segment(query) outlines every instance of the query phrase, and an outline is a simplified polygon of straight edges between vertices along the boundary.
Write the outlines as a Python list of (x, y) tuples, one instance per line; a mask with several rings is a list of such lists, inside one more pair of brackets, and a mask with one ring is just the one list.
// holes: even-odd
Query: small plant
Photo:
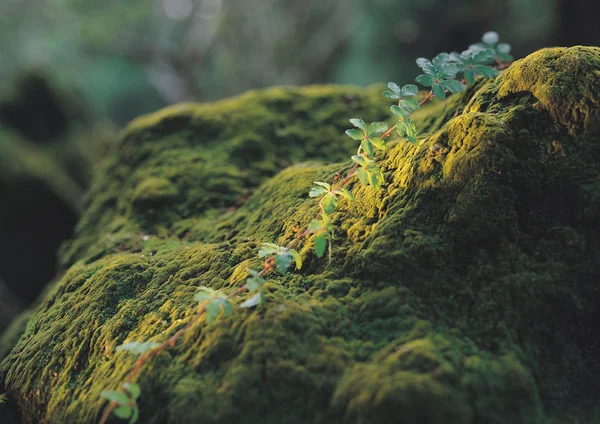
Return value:
[(274, 270), (284, 275), (294, 263), (297, 271), (302, 268), (302, 256), (295, 248), (298, 243), (310, 237), (313, 241), (315, 254), (320, 259), (328, 248), (330, 261), (332, 257), (334, 235), (336, 230), (331, 216), (336, 210), (341, 199), (354, 202), (354, 195), (345, 186), (356, 177), (364, 185), (379, 191), (385, 182), (384, 176), (374, 157), (376, 151), (383, 151), (387, 148), (386, 139), (394, 132), (414, 145), (418, 144), (418, 131), (415, 123), (411, 118), (412, 114), (434, 98), (443, 100), (449, 95), (461, 92), (478, 77), (493, 78), (499, 75), (498, 68), (505, 68), (512, 60), (510, 45), (499, 42), (498, 33), (489, 32), (483, 35), (481, 42), (472, 45), (464, 52), (440, 53), (432, 59), (420, 58), (415, 61), (424, 73), (416, 77), (415, 82), (427, 88), (429, 92), (421, 93), (417, 85), (409, 84), (402, 86), (390, 81), (383, 96), (395, 101), (390, 110), (396, 123), (390, 129), (385, 122), (366, 123), (360, 118), (349, 119), (353, 127), (345, 131), (346, 135), (359, 142), (356, 154), (350, 157), (354, 165), (342, 179), (331, 183), (320, 181), (314, 182), (309, 194), (310, 198), (318, 199), (319, 210), (314, 219), (308, 223), (307, 228), (286, 246), (270, 243), (262, 243), (257, 255), (263, 260), (263, 268), (259, 271), (249, 269), (245, 284), (229, 294), (203, 286), (199, 288), (193, 299), (199, 304), (197, 312), (186, 325), (161, 344), (150, 342), (129, 342), (117, 347), (118, 351), (126, 351), (139, 355), (135, 366), (118, 391), (105, 391), (101, 395), (110, 401), (100, 423), (104, 424), (112, 413), (121, 418), (136, 422), (139, 412), (136, 401), (140, 395), (140, 388), (134, 382), (140, 370), (147, 362), (181, 338), (185, 332), (205, 315), (208, 323), (213, 321), (221, 314), (227, 317), (233, 313), (233, 299), (244, 293), (252, 294), (236, 306), (243, 308), (251, 308), (262, 304), (264, 276)]
[(115, 403), (116, 406), (113, 412), (117, 417), (124, 419), (129, 419), (129, 422), (133, 424), (139, 419), (139, 409), (137, 404), (137, 400), (141, 394), (141, 388), (135, 383), (123, 383), (121, 391), (103, 391), (101, 396)]

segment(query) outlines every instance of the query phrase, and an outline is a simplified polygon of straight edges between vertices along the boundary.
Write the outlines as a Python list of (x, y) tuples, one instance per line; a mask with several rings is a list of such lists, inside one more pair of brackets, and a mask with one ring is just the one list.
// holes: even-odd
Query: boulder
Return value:
[[(333, 218), (337, 226), (331, 261), (315, 258), (310, 239), (301, 250), (305, 265), (300, 272), (268, 275), (264, 305), (249, 310), (236, 308), (231, 316), (192, 326), (181, 340), (148, 363), (139, 374), (141, 423), (361, 423), (402, 422), (407, 424), (597, 422), (600, 297), (600, 124), (600, 47), (544, 49), (516, 62), (493, 81), (479, 81), (464, 94), (422, 109), (416, 118), (425, 132), (416, 147), (403, 140), (390, 141), (388, 151), (378, 157), (387, 183), (379, 193), (352, 182), (356, 203), (341, 202)], [(96, 176), (72, 240), (61, 248), (61, 263), (67, 272), (42, 299), (15, 345), (0, 365), (2, 387), (25, 423), (98, 423), (106, 404), (99, 393), (118, 388), (135, 363), (134, 355), (114, 349), (125, 341), (163, 341), (187, 323), (198, 308), (192, 297), (200, 284), (229, 292), (242, 285), (248, 268), (261, 266), (256, 252), (262, 242), (286, 243), (317, 214), (317, 202), (307, 196), (313, 181), (327, 181), (350, 168), (354, 142), (342, 134), (352, 116), (377, 121), (390, 115), (376, 88), (322, 87), (273, 88), (210, 104), (183, 104), (135, 120)]]

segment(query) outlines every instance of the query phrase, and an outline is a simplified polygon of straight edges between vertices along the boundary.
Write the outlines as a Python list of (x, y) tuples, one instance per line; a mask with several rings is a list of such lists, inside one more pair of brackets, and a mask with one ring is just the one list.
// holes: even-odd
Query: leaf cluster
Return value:
[(141, 394), (141, 389), (139, 385), (135, 383), (131, 383), (127, 382), (122, 384), (121, 390), (107, 391), (102, 391), (101, 396), (110, 401), (115, 402), (117, 406), (113, 412), (118, 418), (125, 419), (129, 419), (130, 424), (136, 423), (139, 417), (139, 410), (137, 400)]

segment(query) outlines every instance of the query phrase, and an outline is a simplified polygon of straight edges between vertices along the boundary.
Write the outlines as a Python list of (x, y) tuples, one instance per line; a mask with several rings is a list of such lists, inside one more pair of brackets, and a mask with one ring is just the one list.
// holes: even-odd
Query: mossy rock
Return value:
[[(485, 423), (596, 423), (599, 379), (597, 321), (600, 316), (599, 263), (600, 136), (596, 119), (600, 100), (596, 75), (600, 69), (600, 48), (545, 49), (517, 62), (493, 81), (481, 82), (462, 96), (424, 109), (418, 117), (428, 131), (416, 147), (404, 141), (391, 142), (387, 153), (379, 157), (387, 184), (377, 193), (356, 183), (350, 186), (358, 201), (342, 205), (333, 217), (338, 226), (331, 262), (314, 258), (310, 243), (302, 250), (305, 265), (301, 272), (271, 277), (265, 285), (265, 304), (253, 310), (236, 309), (231, 317), (193, 326), (175, 346), (159, 355), (139, 374), (141, 423), (359, 423), (400, 422), (412, 424)], [(19, 341), (0, 366), (4, 388), (27, 422), (98, 422), (104, 406), (100, 391), (117, 387), (131, 369), (135, 358), (114, 348), (125, 341), (163, 341), (194, 315), (193, 295), (199, 285), (228, 290), (241, 286), (247, 267), (258, 267), (257, 248), (264, 241), (284, 243), (313, 218), (318, 205), (306, 195), (313, 180), (329, 180), (352, 165), (344, 158), (353, 151), (352, 141), (343, 135), (349, 117), (360, 116), (370, 121), (387, 116), (387, 108), (374, 89), (339, 87), (269, 89), (213, 104), (177, 106), (135, 121), (97, 176), (72, 243), (65, 245), (60, 259), (68, 271), (38, 306)], [(443, 122), (426, 114), (448, 117)]]

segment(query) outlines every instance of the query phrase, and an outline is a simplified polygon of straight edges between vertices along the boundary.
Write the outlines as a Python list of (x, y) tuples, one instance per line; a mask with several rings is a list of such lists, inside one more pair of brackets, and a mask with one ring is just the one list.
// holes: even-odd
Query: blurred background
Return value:
[(44, 285), (56, 276), (56, 254), (61, 242), (69, 237), (77, 220), (82, 198), (93, 174), (94, 166), (113, 145), (119, 129), (134, 117), (181, 101), (208, 101), (238, 94), (250, 89), (283, 84), (339, 83), (364, 85), (386, 81), (409, 82), (418, 74), (414, 59), (444, 51), (462, 51), (491, 29), (500, 33), (502, 41), (510, 43), (517, 58), (544, 46), (600, 45), (599, 0), (103, 0), (1, 0), (0, 5), (0, 333), (14, 316), (33, 302)]

